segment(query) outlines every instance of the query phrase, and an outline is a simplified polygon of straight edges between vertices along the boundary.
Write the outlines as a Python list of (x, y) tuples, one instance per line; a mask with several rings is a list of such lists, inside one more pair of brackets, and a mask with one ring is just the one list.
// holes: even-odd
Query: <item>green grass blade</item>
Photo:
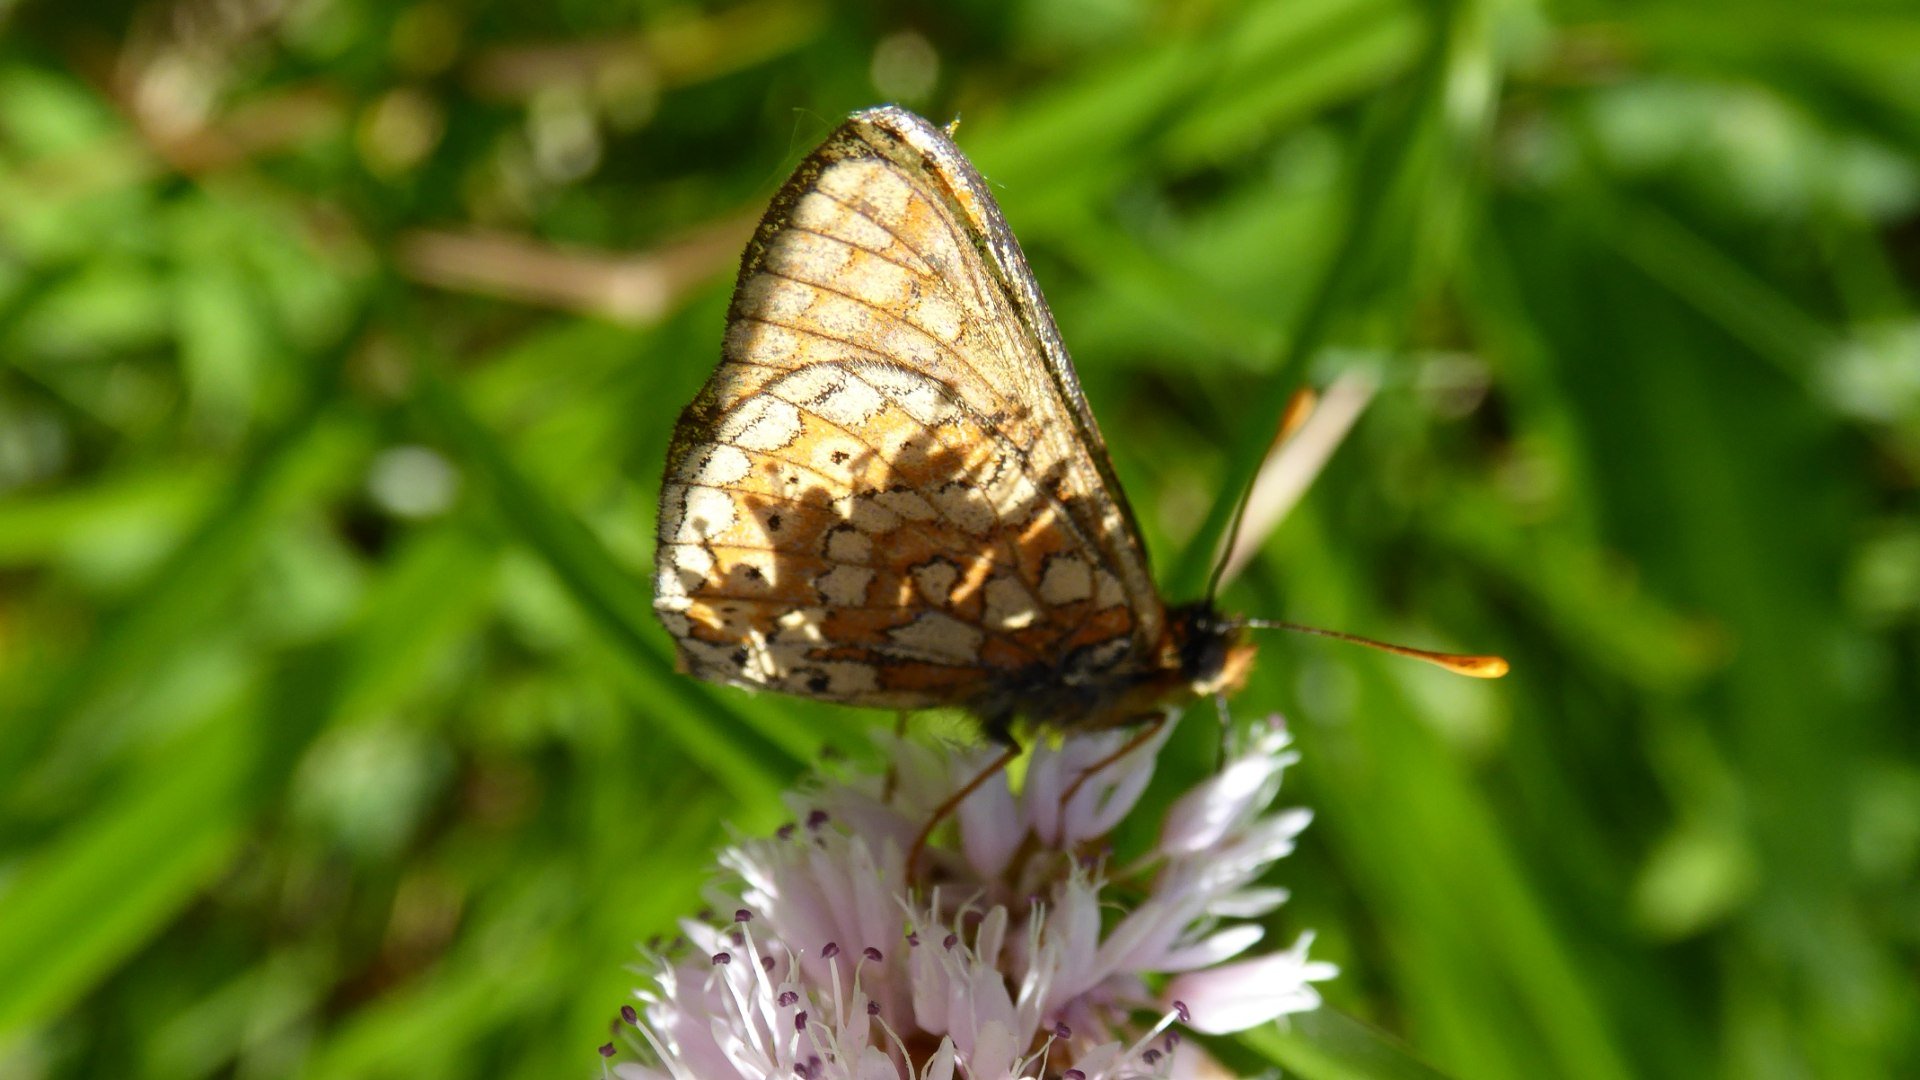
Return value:
[(1307, 1080), (1444, 1080), (1447, 1075), (1420, 1061), (1403, 1044), (1375, 1028), (1326, 1005), (1235, 1036), (1233, 1041), (1267, 1061)]
[(160, 657), (191, 642), (181, 631), (216, 611), (233, 589), (234, 580), (272, 512), (277, 485), (311, 445), (314, 432), (333, 403), (339, 377), (374, 314), (375, 302), (363, 300), (329, 347), (309, 360), (302, 396), (279, 422), (264, 431), (238, 459), (221, 495), (181, 543), (105, 623), (90, 647), (51, 680), (33, 704), (12, 721), (9, 739), (0, 740), (0, 777), (15, 775), (48, 736), (91, 704), (159, 662)]
[(1198, 531), (1175, 563), (1168, 583), (1171, 596), (1201, 596), (1244, 492), (1250, 487), (1273, 437), (1273, 426), (1296, 391), (1303, 387), (1308, 364), (1324, 344), (1384, 239), (1388, 223), (1404, 219), (1391, 212), (1390, 203), (1405, 182), (1421, 142), (1420, 128), (1433, 121), (1433, 101), (1440, 97), (1449, 72), (1447, 37), (1435, 32), (1408, 83), (1376, 123), (1353, 158), (1350, 174), (1355, 192), (1342, 235), (1279, 359), (1247, 396), (1252, 402), (1235, 437), (1229, 472)]
[(28, 859), (0, 896), (0, 970), (9, 973), (0, 982), (0, 1055), (16, 1033), (52, 1018), (169, 921), (231, 855), (244, 827), (242, 788), (253, 760), (246, 713), (231, 709), (204, 732), (182, 740), (107, 803), (65, 829), (52, 845)]

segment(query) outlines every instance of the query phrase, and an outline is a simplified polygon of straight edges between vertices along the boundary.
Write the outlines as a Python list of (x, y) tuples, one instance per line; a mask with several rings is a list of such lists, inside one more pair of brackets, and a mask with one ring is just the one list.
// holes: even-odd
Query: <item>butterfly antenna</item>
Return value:
[(1277, 620), (1245, 620), (1243, 625), (1256, 629), (1280, 629), (1330, 638), (1426, 662), (1464, 676), (1486, 679), (1500, 678), (1508, 673), (1511, 665), (1501, 656), (1445, 653), (1389, 643), (1343, 632)]
[[(1240, 493), (1209, 577), (1203, 600), (1209, 608), (1213, 606), (1238, 542), (1251, 501), (1259, 485), (1257, 474)], [(1318, 395), (1310, 388), (1302, 388), (1294, 393), (1282, 415), (1274, 437), (1263, 460), (1270, 463), (1275, 451), (1297, 433), (1318, 402)]]

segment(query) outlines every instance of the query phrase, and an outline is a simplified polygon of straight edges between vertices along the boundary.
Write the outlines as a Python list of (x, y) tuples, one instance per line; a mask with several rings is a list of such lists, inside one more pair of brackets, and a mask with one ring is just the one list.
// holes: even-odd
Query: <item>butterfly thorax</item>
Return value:
[(1195, 698), (1234, 693), (1243, 687), (1250, 673), (1256, 652), (1242, 620), (1222, 616), (1207, 603), (1197, 603), (1169, 611), (1167, 636), (1179, 659), (1178, 681), (1187, 694)]
[(1204, 603), (1168, 610), (1163, 637), (1144, 655), (1123, 655), (1114, 666), (1096, 669), (1085, 666), (1084, 658), (1069, 656), (1056, 665), (1038, 665), (1012, 674), (971, 705), (991, 737), (1005, 741), (1015, 724), (1054, 730), (1092, 730), (1140, 723), (1194, 700), (1236, 692), (1248, 678), (1256, 651), (1241, 621), (1224, 617)]

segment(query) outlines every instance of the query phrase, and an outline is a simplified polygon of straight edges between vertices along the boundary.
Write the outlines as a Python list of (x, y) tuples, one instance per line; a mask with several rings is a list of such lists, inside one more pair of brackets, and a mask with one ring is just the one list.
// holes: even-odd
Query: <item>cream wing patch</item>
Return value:
[(889, 632), (888, 639), (898, 653), (961, 666), (977, 663), (984, 635), (978, 627), (941, 612), (922, 612), (910, 622)]

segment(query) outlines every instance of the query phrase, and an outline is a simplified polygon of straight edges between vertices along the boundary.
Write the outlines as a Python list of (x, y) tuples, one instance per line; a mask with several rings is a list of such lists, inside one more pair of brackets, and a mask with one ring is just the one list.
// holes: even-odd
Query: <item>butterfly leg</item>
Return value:
[[(882, 802), (890, 804), (896, 790), (898, 779), (897, 768), (894, 761), (890, 759), (884, 778), (882, 797)], [(906, 736), (909, 713), (904, 710), (897, 712), (895, 731), (896, 742)]]
[(1213, 697), (1219, 724), (1219, 735), (1216, 758), (1216, 773), (1224, 768), (1228, 754), (1228, 743), (1233, 727), (1231, 714), (1225, 692), (1217, 692)]
[(1023, 750), (1019, 745), (1010, 742), (1004, 751), (962, 787), (936, 807), (919, 833), (909, 851), (906, 864), (907, 879), (911, 882), (917, 878), (917, 866), (935, 828), (947, 817), (956, 812), (959, 806), (985, 782), (1005, 769)]
[(1150, 742), (1168, 722), (1168, 713), (1161, 712), (1152, 715), (1151, 718), (1141, 717), (1145, 722), (1140, 732), (1128, 740), (1116, 750), (1082, 771), (1067, 789), (1061, 800), (1062, 805), (1070, 802), (1084, 783), (1093, 776)]

